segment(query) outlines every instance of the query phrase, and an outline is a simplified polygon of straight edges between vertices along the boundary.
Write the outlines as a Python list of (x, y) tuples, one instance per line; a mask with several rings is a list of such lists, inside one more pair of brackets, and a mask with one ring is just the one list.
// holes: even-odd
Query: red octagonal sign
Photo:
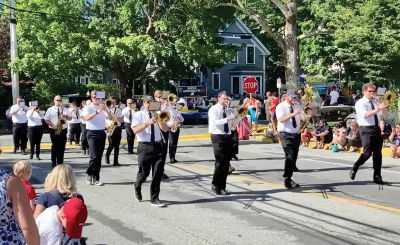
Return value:
[(249, 94), (256, 93), (256, 92), (258, 88), (258, 82), (254, 77), (248, 76), (243, 82), (243, 90), (247, 93)]

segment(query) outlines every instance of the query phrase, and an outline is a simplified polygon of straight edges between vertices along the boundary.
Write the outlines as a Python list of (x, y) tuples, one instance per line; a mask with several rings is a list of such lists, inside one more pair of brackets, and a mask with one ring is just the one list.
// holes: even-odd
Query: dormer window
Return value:
[(249, 64), (255, 64), (255, 47), (253, 46), (247, 46), (246, 49), (246, 63)]

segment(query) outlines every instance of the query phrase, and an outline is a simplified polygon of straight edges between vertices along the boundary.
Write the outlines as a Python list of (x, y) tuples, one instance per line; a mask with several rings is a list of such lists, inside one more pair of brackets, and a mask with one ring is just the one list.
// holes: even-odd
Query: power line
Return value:
[(88, 18), (72, 16), (73, 15), (57, 14), (52, 14), (44, 12), (39, 11), (31, 10), (16, 8), (15, 8), (3, 3), (0, 3), (0, 5), (4, 6), (10, 9), (21, 12), (28, 13), (41, 16), (52, 17), (59, 17), (66, 18), (74, 20), (85, 20), (85, 21), (89, 20)]

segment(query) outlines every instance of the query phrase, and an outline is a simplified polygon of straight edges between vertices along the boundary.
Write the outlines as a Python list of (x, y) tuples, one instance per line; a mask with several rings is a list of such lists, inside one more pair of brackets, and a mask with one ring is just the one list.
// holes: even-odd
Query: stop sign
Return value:
[(243, 90), (247, 93), (249, 94), (256, 93), (256, 92), (258, 88), (258, 81), (253, 77), (250, 76), (246, 78), (245, 79), (243, 82)]

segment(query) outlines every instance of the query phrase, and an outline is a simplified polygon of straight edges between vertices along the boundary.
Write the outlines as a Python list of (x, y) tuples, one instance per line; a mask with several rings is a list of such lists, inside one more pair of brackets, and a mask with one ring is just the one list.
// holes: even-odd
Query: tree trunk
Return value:
[(296, 2), (297, 1), (293, 0), (288, 2), (287, 6), (288, 8), (288, 17), (286, 18), (285, 29), (285, 45), (286, 47), (284, 51), (284, 55), (286, 83), (288, 89), (294, 89), (298, 87), (297, 82), (300, 76), (299, 71), (299, 43), (297, 39), (297, 14), (296, 16), (297, 10)]

